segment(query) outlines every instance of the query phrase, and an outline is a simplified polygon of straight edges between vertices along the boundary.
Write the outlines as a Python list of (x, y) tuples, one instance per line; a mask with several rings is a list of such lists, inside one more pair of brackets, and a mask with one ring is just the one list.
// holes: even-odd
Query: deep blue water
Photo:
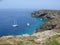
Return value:
[[(7, 35), (15, 35), (28, 34), (32, 34), (35, 30), (37, 28), (41, 26), (39, 25), (41, 25), (47, 20), (42, 20), (39, 18), (33, 18), (31, 15), (31, 13), (35, 10), (0, 10), (0, 36)], [(14, 19), (16, 21), (19, 26), (15, 28), (11, 26), (14, 24)], [(30, 23), (30, 26), (25, 25), (28, 23)]]

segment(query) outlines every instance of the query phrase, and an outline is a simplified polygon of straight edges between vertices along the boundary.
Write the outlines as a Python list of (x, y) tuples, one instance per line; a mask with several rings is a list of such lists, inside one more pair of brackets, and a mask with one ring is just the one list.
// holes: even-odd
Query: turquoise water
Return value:
[[(0, 10), (0, 36), (11, 35), (18, 35), (27, 34), (31, 34), (39, 27), (44, 23), (47, 21), (41, 18), (33, 18), (31, 15), (31, 13), (35, 10)], [(15, 28), (11, 26), (14, 24), (14, 19), (16, 23), (17, 21), (18, 27), (15, 27)], [(27, 26), (27, 23), (30, 23), (30, 26)], [(41, 19), (42, 19), (42, 20), (41, 21)]]
[(29, 34), (33, 34), (31, 33), (35, 32), (35, 30), (39, 27), (45, 22), (47, 21), (45, 20), (42, 21), (41, 19), (43, 18), (37, 18), (39, 19), (35, 18), (35, 20), (37, 23), (35, 25), (31, 26), (28, 28), (27, 29)]

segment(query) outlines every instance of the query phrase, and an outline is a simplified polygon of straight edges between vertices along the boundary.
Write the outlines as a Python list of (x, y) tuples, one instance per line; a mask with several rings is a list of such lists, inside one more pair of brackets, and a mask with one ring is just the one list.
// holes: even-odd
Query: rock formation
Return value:
[(32, 13), (32, 16), (36, 18), (43, 18), (49, 20), (45, 23), (41, 25), (43, 26), (41, 26), (38, 28), (37, 28), (36, 32), (38, 32), (42, 30), (51, 30), (57, 27), (60, 27), (60, 10), (38, 10), (40, 11), (36, 11)]

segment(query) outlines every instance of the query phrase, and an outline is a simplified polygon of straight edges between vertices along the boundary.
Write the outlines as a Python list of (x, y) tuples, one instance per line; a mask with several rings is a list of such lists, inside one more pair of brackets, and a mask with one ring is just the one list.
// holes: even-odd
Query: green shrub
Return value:
[(11, 44), (0, 44), (1, 45), (13, 45)]
[(36, 42), (32, 39), (27, 40), (29, 41), (32, 42)]
[(60, 27), (55, 28), (58, 29), (60, 29)]
[(54, 40), (52, 41), (51, 41), (48, 43), (46, 44), (51, 45), (60, 45), (59, 43), (58, 43)]
[(23, 45), (25, 44), (21, 41), (16, 44), (18, 45)]
[(60, 37), (57, 35), (56, 35), (52, 37), (51, 41), (48, 42), (47, 45), (60, 45), (56, 40), (56, 38)]

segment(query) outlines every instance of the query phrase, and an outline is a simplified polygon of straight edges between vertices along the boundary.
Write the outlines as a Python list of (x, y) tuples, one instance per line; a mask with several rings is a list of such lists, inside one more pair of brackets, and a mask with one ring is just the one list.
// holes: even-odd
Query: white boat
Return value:
[(15, 24), (11, 26), (15, 27), (19, 27), (18, 26), (17, 24)]
[(30, 23), (27, 23), (27, 26), (30, 26)]
[(42, 20), (42, 19), (43, 18), (39, 19)]
[(18, 27), (18, 25), (16, 21), (13, 22), (15, 23), (11, 26), (14, 27)]

